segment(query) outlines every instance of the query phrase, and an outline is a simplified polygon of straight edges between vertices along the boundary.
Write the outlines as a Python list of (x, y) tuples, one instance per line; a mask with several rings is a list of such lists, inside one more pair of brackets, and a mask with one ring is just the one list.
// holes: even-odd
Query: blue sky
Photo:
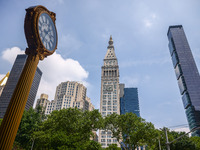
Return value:
[(51, 101), (54, 97), (56, 86), (61, 82), (72, 80), (80, 81), (87, 86), (87, 95), (98, 110), (100, 102), (101, 67), (103, 64), (103, 59), (106, 53), (110, 35), (112, 35), (120, 71), (120, 82), (125, 83), (126, 87), (138, 87), (141, 116), (147, 120), (155, 124), (156, 127), (171, 126), (183, 124), (187, 123), (186, 117), (174, 72), (168, 48), (167, 30), (170, 25), (177, 25), (182, 24), (186, 33), (193, 54), (198, 67), (200, 69), (200, 32), (199, 28), (200, 24), (200, 12), (199, 8), (200, 2), (197, 0), (128, 0), (124, 1), (118, 0), (79, 0), (75, 1), (71, 0), (50, 0), (42, 1), (37, 0), (33, 1), (21, 0), (2, 0), (0, 3), (1, 22), (0, 27), (0, 78), (10, 71), (15, 58), (18, 53), (22, 53), (27, 46), (24, 31), (24, 27), (25, 9), (31, 6), (38, 5), (42, 5), (56, 13), (56, 23), (58, 34), (58, 47), (57, 52), (38, 64), (43, 73), (37, 97), (42, 93), (48, 94)]

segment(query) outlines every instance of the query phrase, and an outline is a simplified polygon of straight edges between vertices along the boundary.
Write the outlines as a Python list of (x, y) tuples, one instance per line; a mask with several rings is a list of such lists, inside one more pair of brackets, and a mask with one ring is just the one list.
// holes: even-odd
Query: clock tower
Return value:
[[(107, 115), (114, 113), (120, 114), (120, 107), (119, 88), (119, 68), (117, 59), (115, 53), (113, 43), (112, 36), (110, 36), (109, 44), (107, 48), (107, 52), (104, 59), (101, 74), (101, 88), (100, 107), (100, 112), (104, 118)], [(101, 144), (103, 148), (107, 147), (111, 144), (116, 144), (119, 146), (120, 146), (116, 138), (112, 138), (111, 139), (112, 135), (111, 131), (107, 131), (101, 130), (99, 132), (99, 141)]]

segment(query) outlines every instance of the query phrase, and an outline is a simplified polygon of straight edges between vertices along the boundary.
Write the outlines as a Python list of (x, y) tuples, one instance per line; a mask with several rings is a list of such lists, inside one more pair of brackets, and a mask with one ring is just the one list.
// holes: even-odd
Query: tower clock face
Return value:
[(109, 85), (107, 87), (106, 85), (106, 90), (111, 92), (112, 90), (113, 92), (113, 86)]
[(38, 23), (38, 27), (40, 39), (43, 45), (47, 50), (52, 51), (56, 48), (57, 42), (57, 34), (54, 22), (53, 21), (50, 16), (46, 13), (42, 13), (39, 17)]

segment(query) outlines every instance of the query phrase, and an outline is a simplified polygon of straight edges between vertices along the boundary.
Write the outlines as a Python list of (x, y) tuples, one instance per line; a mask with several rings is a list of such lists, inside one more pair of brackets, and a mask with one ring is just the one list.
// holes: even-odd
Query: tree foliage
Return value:
[[(186, 135), (181, 138), (177, 140), (174, 139), (176, 139), (181, 136), (185, 134), (185, 132), (179, 132), (171, 131), (168, 129), (167, 128), (168, 137), (168, 141), (170, 142), (174, 140), (176, 140), (172, 143), (170, 145), (170, 150), (200, 150), (200, 137), (190, 137), (187, 135)], [(164, 128), (157, 131), (159, 131), (159, 137), (161, 145), (161, 149), (167, 149), (166, 144), (166, 137), (165, 133)], [(159, 145), (157, 143), (156, 149), (159, 149)]]
[[(140, 146), (148, 146), (148, 150), (159, 150), (158, 140), (160, 140), (161, 146), (162, 149), (166, 149), (166, 138), (165, 134), (164, 129), (155, 129), (153, 124), (148, 122), (132, 113), (127, 113), (123, 115), (113, 114), (108, 116), (103, 119), (101, 115), (98, 110), (90, 111), (84, 111), (76, 109), (69, 108), (58, 111), (54, 111), (46, 117), (45, 116), (40, 107), (35, 110), (32, 108), (24, 112), (17, 134), (14, 145), (13, 144), (13, 149), (29, 149), (33, 148), (35, 150), (45, 149), (54, 150), (72, 149), (81, 150), (102, 150), (101, 146), (98, 142), (91, 140), (94, 135), (92, 131), (96, 131), (98, 129), (103, 129), (112, 131), (113, 135), (125, 149), (134, 149)], [(200, 137), (192, 137), (184, 136), (184, 137), (170, 145), (171, 150), (200, 150)], [(176, 132), (168, 130), (168, 136), (169, 142), (184, 134), (184, 132)], [(112, 144), (105, 149), (109, 150), (119, 150), (116, 144)], [(2, 120), (0, 119), (0, 125)]]
[(70, 149), (68, 148), (75, 149), (90, 149), (92, 143), (95, 148), (95, 146), (99, 146), (97, 143), (91, 142), (90, 138), (94, 135), (93, 134), (92, 130), (96, 130), (101, 127), (102, 118), (98, 110), (90, 111), (92, 112), (86, 111), (83, 112), (77, 109), (73, 109), (69, 108), (70, 109), (63, 109), (59, 111), (54, 111), (49, 115), (47, 120), (44, 121), (42, 126), (40, 130), (34, 133), (35, 139), (35, 146), (34, 146), (36, 149), (41, 147), (51, 149)]
[(155, 129), (153, 124), (148, 122), (132, 113), (128, 113), (120, 115), (114, 113), (110, 115), (105, 118), (105, 129), (111, 130), (113, 135), (113, 137), (117, 138), (118, 142), (122, 145), (124, 149), (134, 149), (140, 146), (147, 145), (150, 147), (148, 148), (154, 147), (156, 140), (156, 138), (158, 135)]
[(117, 144), (112, 144), (110, 145), (108, 145), (110, 146), (104, 149), (108, 150), (121, 150), (121, 148), (117, 147)]
[(32, 108), (31, 108), (27, 111), (25, 110), (22, 117), (15, 140), (15, 142), (20, 143), (21, 146), (25, 149), (31, 149), (31, 148), (33, 141), (34, 137), (34, 133), (39, 130), (39, 129), (42, 124), (43, 114), (40, 112), (42, 111), (41, 107), (39, 107), (35, 110)]

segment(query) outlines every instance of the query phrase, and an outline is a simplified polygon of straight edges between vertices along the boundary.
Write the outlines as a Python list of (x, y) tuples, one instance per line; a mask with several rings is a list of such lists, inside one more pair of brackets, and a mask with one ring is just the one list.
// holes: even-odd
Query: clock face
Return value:
[(113, 90), (113, 86), (109, 85), (106, 87), (107, 92), (108, 91), (112, 91)]
[(39, 34), (41, 40), (43, 45), (47, 50), (52, 51), (56, 48), (57, 40), (57, 34), (55, 26), (50, 16), (46, 13), (42, 13), (39, 18), (38, 24)]

